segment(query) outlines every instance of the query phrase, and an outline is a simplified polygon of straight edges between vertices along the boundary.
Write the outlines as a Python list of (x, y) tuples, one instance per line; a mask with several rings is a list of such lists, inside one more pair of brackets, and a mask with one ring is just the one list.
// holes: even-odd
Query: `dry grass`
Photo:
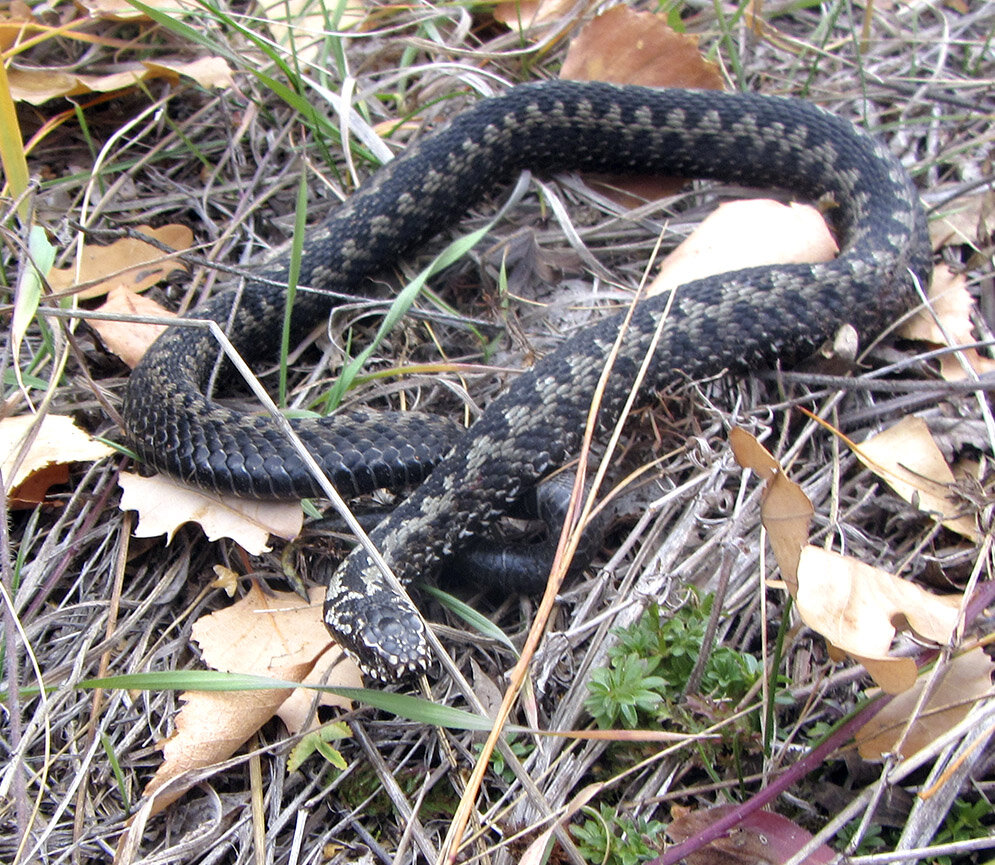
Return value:
[[(584, 727), (588, 674), (605, 660), (611, 629), (636, 619), (648, 598), (671, 610), (687, 603), (689, 588), (712, 593), (723, 578), (717, 641), (761, 656), (759, 491), (730, 461), (726, 431), (737, 423), (765, 436), (816, 505), (815, 543), (828, 537), (857, 557), (935, 586), (961, 587), (977, 565), (986, 576), (991, 565), (888, 493), (834, 438), (792, 408), (805, 405), (857, 439), (915, 410), (928, 420), (952, 454), (994, 455), (978, 396), (947, 387), (907, 347), (885, 341), (868, 363), (903, 363), (884, 391), (854, 380), (767, 376), (696, 384), (640, 413), (632, 422), (625, 467), (661, 460), (637, 495), (645, 516), (619, 535), (597, 571), (569, 585), (533, 666), (534, 704), (516, 719), (551, 731)], [(336, 118), (317, 85), (342, 93), (348, 81), (354, 103), (369, 123), (402, 122), (391, 147), (483, 92), (556, 73), (564, 40), (533, 44), (491, 23), (485, 10), (456, 7), (381, 8), (360, 34), (330, 37), (320, 61), (297, 80), (324, 125), (297, 113), (248, 71), (238, 76), (238, 92), (159, 85), (89, 107), (43, 140), (29, 164), (44, 181), (31, 197), (37, 218), (67, 250), (79, 227), (111, 231), (146, 223), (190, 223), (203, 245), (194, 273), (167, 293), (171, 305), (188, 307), (227, 278), (205, 263), (246, 264), (289, 236), (299, 173), (311, 174), (309, 219), (316, 221), (372, 169), (357, 146), (345, 161)], [(215, 562), (241, 563), (236, 551), (184, 529), (169, 548), (130, 539), (131, 519), (116, 510), (118, 459), (75, 474), (57, 506), (10, 513), (3, 535), (5, 683), (50, 688), (45, 696), (5, 693), (0, 788), (0, 862), (109, 862), (134, 803), (159, 761), (154, 744), (169, 734), (177, 706), (175, 692), (80, 691), (73, 683), (98, 675), (198, 667), (187, 635), (197, 615), (228, 602), (219, 592), (201, 593)], [(876, 9), (864, 51), (855, 8), (785, 3), (764, 8), (779, 37), (757, 40), (727, 7), (720, 21), (709, 3), (682, 6), (685, 25), (724, 66), (733, 85), (804, 96), (879, 131), (914, 174), (930, 207), (950, 211), (992, 182), (994, 5), (975, 1), (967, 11), (910, 1)], [(476, 736), (430, 728), (359, 709), (349, 718), (356, 737), (342, 746), (349, 768), (341, 773), (313, 759), (295, 774), (285, 771), (290, 742), (277, 722), (265, 727), (244, 754), (146, 827), (139, 847), (147, 862), (434, 861), (473, 758)], [(653, 748), (531, 737), (516, 738), (531, 786), (491, 773), (477, 804), (481, 835), (465, 852), (488, 861), (517, 861), (525, 837), (592, 780), (609, 781), (601, 799), (628, 815), (667, 822), (671, 802), (693, 805), (746, 798), (806, 748), (812, 724), (835, 722), (852, 710), (867, 683), (855, 669), (832, 667), (820, 639), (796, 631), (786, 640), (776, 742), (766, 756), (756, 739), (707, 768), (695, 748), (683, 748), (622, 774)], [(643, 209), (639, 222), (621, 220), (581, 184), (569, 179), (544, 190), (563, 201), (587, 252), (580, 256), (533, 187), (477, 251), (433, 286), (469, 320), (479, 320), (496, 349), (489, 362), (519, 368), (593, 313), (576, 311), (622, 297), (636, 283), (665, 221), (679, 239), (714, 199), (698, 192)], [(888, 827), (891, 848), (928, 845), (954, 796), (911, 801), (929, 768), (898, 778), (846, 754), (780, 799), (777, 809), (816, 831), (848, 803), (859, 820), (878, 799), (887, 803), (868, 822)], [(72, 413), (93, 431), (121, 440), (114, 414), (127, 374), (84, 327), (43, 336), (37, 327), (16, 359), (7, 340), (0, 367), (11, 408), (22, 412), (10, 374), (15, 364), (44, 378), (52, 367), (51, 352), (70, 351), (67, 372), (50, 391), (52, 412)], [(482, 406), (502, 386), (500, 375), (405, 379), (401, 388), (368, 384), (351, 398), (408, 402), (457, 415), (463, 400)], [(423, 350), (427, 326), (450, 356), (480, 361), (482, 347), (466, 326), (426, 312), (429, 323), (404, 329), (381, 350), (387, 365)], [(485, 696), (511, 661), (491, 646), (480, 649), (440, 607), (427, 604), (431, 621), (448, 620), (447, 644)], [(988, 314), (994, 301), (990, 235), (943, 252), (954, 268), (965, 269)], [(40, 66), (109, 63), (111, 48), (50, 40), (23, 59)], [(993, 795), (988, 753), (980, 747), (945, 789), (970, 801)], [(265, 62), (233, 27), (205, 15), (201, 29), (249, 70)], [(533, 602), (516, 598), (491, 611), (513, 637), (527, 629)], [(305, 404), (334, 372), (334, 352), (302, 378), (296, 398)], [(9, 286), (18, 272), (19, 240), (5, 219), (3, 266)], [(524, 251), (510, 273), (511, 302), (500, 292), (503, 249)], [(131, 38), (135, 25), (104, 22), (88, 29), (104, 37)], [(765, 610), (771, 640), (777, 632), (781, 596), (771, 592)], [(158, 53), (190, 52), (190, 44), (162, 31)], [(621, 288), (600, 284), (583, 264), (589, 253)], [(26, 133), (40, 126), (52, 107), (20, 111)], [(434, 700), (462, 704), (448, 680), (435, 679)], [(461, 232), (483, 225), (489, 209), (465, 219)], [(401, 269), (412, 275), (443, 240)], [(551, 269), (563, 283), (554, 290), (536, 278)], [(277, 555), (254, 564), (257, 570), (279, 572)], [(588, 12), (577, 12), (560, 31), (568, 36)], [(963, 850), (957, 861), (983, 861), (986, 853)], [(991, 489), (978, 490), (979, 510), (989, 507)], [(578, 862), (569, 846), (553, 855)], [(82, 214), (84, 192), (95, 205)]]

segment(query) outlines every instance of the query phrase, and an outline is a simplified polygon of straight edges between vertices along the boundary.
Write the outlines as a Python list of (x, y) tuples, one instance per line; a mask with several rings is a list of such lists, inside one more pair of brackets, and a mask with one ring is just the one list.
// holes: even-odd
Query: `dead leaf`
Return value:
[(943, 525), (973, 541), (980, 539), (977, 527), (971, 517), (958, 515), (959, 506), (949, 493), (956, 479), (932, 437), (924, 420), (915, 416), (907, 416), (890, 428), (871, 437), (853, 449), (858, 458), (898, 493), (901, 498), (926, 512), (939, 515)]
[[(87, 319), (88, 323), (99, 335), (106, 348), (120, 358), (133, 369), (155, 339), (166, 329), (165, 325), (144, 324), (135, 322)], [(118, 286), (108, 291), (106, 303), (97, 308), (98, 312), (173, 318), (177, 316), (159, 304), (123, 286)]]
[[(213, 668), (228, 672), (254, 673), (310, 684), (321, 684), (329, 670), (334, 669), (334, 684), (344, 687), (362, 687), (362, 678), (358, 667), (337, 646), (328, 651), (331, 638), (323, 620), (324, 587), (313, 587), (309, 590), (310, 604), (291, 591), (265, 594), (254, 583), (249, 593), (241, 600), (229, 607), (201, 619), (193, 626), (191, 637), (200, 647), (204, 663)], [(316, 692), (298, 688), (277, 712), (291, 733), (301, 732)], [(319, 705), (349, 708), (349, 701), (331, 694), (321, 694)], [(301, 678), (296, 671), (303, 660), (306, 668)], [(321, 664), (313, 663), (320, 656)]]
[[(362, 0), (348, 0), (341, 7), (341, 12), (337, 5), (329, 6), (317, 0), (267, 0), (256, 6), (257, 12), (269, 22), (269, 29), (276, 41), (284, 46), (293, 48), (294, 56), (302, 62), (318, 60), (324, 51), (324, 42), (331, 27), (337, 32), (357, 28), (367, 18), (367, 11)], [(333, 11), (339, 16), (336, 20), (331, 20)]]
[(0, 18), (0, 51), (6, 52), (13, 47), (41, 34), (48, 34), (65, 38), (68, 34), (71, 38), (71, 31), (67, 32), (66, 28), (46, 25), (33, 16), (30, 9), (23, 14), (15, 14), (12, 8), (8, 14)]
[[(186, 270), (186, 266), (149, 243), (132, 237), (123, 237), (108, 246), (85, 244), (78, 266), (64, 268), (54, 267), (48, 272), (48, 283), (56, 292), (70, 291), (78, 285), (88, 286), (77, 295), (82, 298), (98, 297), (121, 285), (133, 291), (144, 291), (178, 270)], [(193, 245), (193, 233), (184, 225), (165, 225), (160, 228), (139, 225), (137, 231), (178, 252), (188, 249)]]
[(511, 2), (497, 3), (492, 14), (496, 20), (519, 32), (535, 31), (546, 25), (555, 25), (561, 22), (566, 14), (576, 5), (576, 0), (511, 0)]
[[(966, 288), (966, 279), (963, 274), (953, 274), (945, 264), (940, 264), (935, 268), (928, 294), (931, 309), (919, 310), (898, 332), (904, 338), (924, 341), (937, 346), (951, 346), (968, 345), (976, 341), (971, 316), (975, 303)], [(947, 381), (959, 381), (966, 379), (968, 375), (957, 356), (952, 353), (940, 358), (940, 374)], [(975, 348), (964, 348), (957, 353), (979, 375), (995, 370), (995, 360), (980, 355)]]
[(135, 537), (153, 537), (165, 534), (169, 543), (178, 528), (185, 523), (194, 522), (201, 526), (210, 541), (225, 537), (232, 539), (252, 555), (259, 555), (270, 550), (267, 542), (270, 534), (289, 540), (298, 536), (303, 523), (303, 512), (298, 502), (279, 502), (242, 499), (232, 496), (220, 496), (186, 486), (164, 475), (145, 477), (123, 472), (118, 479), (123, 492), (119, 508), (138, 511), (139, 521), (134, 532)]
[[(759, 810), (745, 816), (726, 834), (684, 858), (688, 865), (778, 865), (789, 860), (814, 838), (809, 832), (790, 820), (774, 812)], [(676, 844), (696, 836), (741, 805), (720, 805), (708, 809), (692, 810), (678, 806), (672, 808), (673, 818), (666, 831)], [(801, 861), (798, 865), (827, 865), (835, 859), (837, 853), (825, 845), (821, 845)]]
[(226, 61), (219, 57), (200, 57), (191, 61), (161, 59), (154, 61), (143, 61), (143, 64), (153, 78), (165, 78), (175, 85), (179, 84), (181, 76), (190, 78), (206, 89), (228, 89), (234, 86), (233, 73)]
[(603, 783), (591, 783), (579, 790), (564, 807), (560, 808), (558, 812), (558, 819), (538, 833), (518, 859), (520, 865), (542, 865), (549, 861), (548, 852), (556, 831), (570, 820), (596, 796), (601, 794), (607, 786)]
[(741, 427), (735, 427), (730, 430), (729, 441), (734, 456), (738, 464), (743, 468), (751, 469), (765, 482), (772, 480), (775, 475), (781, 471), (781, 465), (766, 448), (761, 444), (757, 438)]
[(215, 564), (212, 569), (217, 577), (210, 584), (211, 588), (218, 588), (225, 592), (229, 598), (235, 597), (240, 579), (240, 574), (232, 569), (220, 564)]
[[(122, 238), (106, 246), (91, 244), (84, 245), (78, 265), (62, 269), (53, 268), (48, 275), (49, 285), (58, 292), (66, 292), (80, 285), (88, 286), (78, 294), (85, 299), (101, 296), (118, 287), (125, 287), (134, 292), (141, 292), (164, 279), (172, 272), (185, 270), (185, 265), (174, 258), (170, 258), (158, 248), (137, 238)], [(156, 229), (143, 225), (135, 230), (176, 251), (188, 250), (193, 244), (193, 235), (188, 227), (181, 225), (167, 225)]]
[(799, 559), (802, 550), (808, 543), (810, 525), (814, 510), (811, 501), (799, 486), (788, 478), (775, 458), (749, 433), (738, 427), (730, 430), (730, 444), (737, 462), (743, 467), (754, 470), (766, 483), (761, 505), (762, 523), (767, 531), (775, 558), (789, 592), (794, 596), (797, 592), (797, 575)]
[[(913, 723), (898, 756), (905, 758), (926, 747), (958, 724), (965, 718), (976, 702), (991, 695), (993, 663), (981, 648), (974, 648), (952, 659), (922, 711)], [(855, 737), (860, 755), (866, 760), (879, 760), (893, 752), (910, 719), (924, 687), (931, 677), (931, 672), (924, 670), (911, 689), (893, 698), (890, 703), (857, 732)]]
[(834, 259), (838, 249), (821, 214), (814, 207), (798, 204), (785, 205), (772, 200), (758, 199), (725, 203), (707, 217), (664, 261), (647, 291), (651, 297), (696, 279), (736, 269), (775, 264), (824, 262)]
[(803, 621), (837, 648), (857, 658), (875, 662), (867, 670), (887, 693), (898, 693), (912, 686), (916, 678), (915, 663), (909, 658), (894, 658), (889, 653), (898, 629), (910, 630), (923, 639), (944, 645), (949, 641), (958, 622), (961, 596), (936, 596), (907, 581), (849, 557), (808, 545), (801, 552), (798, 573), (797, 609)]
[[(32, 506), (43, 501), (47, 490), (52, 485), (65, 482), (68, 478), (67, 465), (76, 462), (90, 462), (112, 455), (116, 452), (113, 448), (94, 439), (69, 417), (49, 414), (39, 420), (35, 415), (24, 415), (0, 419), (0, 472), (10, 502)], [(32, 426), (37, 422), (41, 423), (26, 452), (22, 454)]]
[(995, 191), (987, 188), (972, 195), (959, 196), (945, 208), (941, 216), (930, 221), (929, 229), (930, 237), (934, 251), (949, 245), (966, 245), (976, 249), (984, 245), (995, 226)]
[[(264, 594), (255, 583), (246, 596), (235, 604), (197, 620), (192, 629), (192, 639), (199, 645), (205, 664), (221, 671), (268, 676), (287, 681), (317, 683), (326, 678), (328, 684), (344, 687), (361, 687), (362, 681), (358, 668), (336, 647), (328, 648), (331, 640), (322, 620), (324, 588), (312, 588), (310, 605), (293, 593)], [(183, 695), (184, 704), (176, 720), (176, 732), (160, 745), (165, 760), (142, 793), (146, 798), (182, 773), (224, 761), (276, 713), (283, 719), (292, 733), (301, 730), (316, 692), (305, 689), (278, 689), (222, 692), (189, 692)], [(181, 787), (156, 802), (153, 810), (156, 814), (186, 791)], [(349, 702), (324, 693), (320, 704), (349, 707)]]
[(199, 74), (205, 76), (205, 86), (229, 87), (233, 80), (229, 69), (227, 76), (219, 73), (219, 67), (226, 62), (217, 58), (212, 58), (209, 75), (205, 75), (205, 66), (200, 60), (191, 62), (175, 61), (167, 65), (161, 60), (151, 64), (135, 61), (122, 62), (115, 65), (114, 71), (101, 75), (94, 75), (41, 67), (23, 67), (11, 66), (7, 73), (10, 93), (14, 100), (39, 105), (56, 98), (82, 95), (92, 93), (106, 93), (130, 88), (140, 82), (163, 77), (174, 81), (180, 75), (196, 79)]
[(638, 12), (625, 5), (617, 5), (595, 17), (583, 27), (571, 43), (559, 77), (572, 80), (601, 81), (657, 87), (681, 87), (695, 89), (722, 89), (724, 85), (718, 66), (700, 55), (697, 36), (679, 33), (667, 24), (665, 16), (647, 12)]

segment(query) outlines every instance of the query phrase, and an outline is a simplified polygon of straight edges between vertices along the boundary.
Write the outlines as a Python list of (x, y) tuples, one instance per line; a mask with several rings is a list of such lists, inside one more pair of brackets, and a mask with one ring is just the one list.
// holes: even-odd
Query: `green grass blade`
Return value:
[(77, 686), (81, 688), (117, 688), (147, 690), (181, 690), (218, 692), (275, 689), (293, 689), (304, 687), (341, 696), (415, 722), (461, 730), (488, 731), (493, 725), (492, 720), (462, 710), (444, 706), (420, 698), (371, 689), (310, 685), (258, 675), (220, 672), (211, 670), (190, 670), (186, 671), (140, 673), (82, 680)]
[(458, 616), (482, 635), (498, 641), (518, 657), (518, 651), (505, 633), (490, 620), (472, 607), (450, 594), (431, 585), (423, 585), (419, 587), (421, 591), (434, 597), (448, 609)]
[(429, 266), (425, 269), (400, 292), (385, 316), (373, 340), (361, 353), (344, 367), (337, 381), (330, 391), (326, 401), (326, 414), (337, 407), (368, 359), (396, 325), (408, 311), (429, 279), (458, 260), (477, 244), (494, 227), (492, 222), (475, 231), (455, 240), (444, 249)]

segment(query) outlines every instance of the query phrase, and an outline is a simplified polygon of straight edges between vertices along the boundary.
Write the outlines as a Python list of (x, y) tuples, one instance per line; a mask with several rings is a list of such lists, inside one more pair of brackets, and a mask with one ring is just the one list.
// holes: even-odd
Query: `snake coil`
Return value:
[[(299, 284), (347, 295), (419, 243), (450, 225), (487, 192), (521, 169), (656, 173), (786, 189), (805, 199), (832, 202), (828, 213), (840, 240), (841, 254), (829, 263), (750, 268), (681, 285), (666, 315), (667, 297), (647, 299), (636, 308), (601, 407), (600, 421), (609, 426), (617, 417), (646, 353), (655, 345), (643, 387), (647, 394), (676, 380), (793, 362), (809, 354), (846, 322), (865, 337), (878, 332), (913, 302), (915, 281), (926, 284), (931, 266), (924, 212), (908, 175), (886, 149), (848, 122), (804, 102), (773, 97), (557, 81), (521, 86), (475, 105), (383, 167), (325, 222), (307, 233)], [(611, 316), (566, 342), (519, 377), (452, 446), (450, 427), (402, 413), (388, 417), (360, 411), (293, 425), (343, 496), (424, 482), (370, 535), (402, 582), (430, 576), (441, 561), (498, 518), (526, 490), (575, 454), (592, 394), (621, 323)], [(123, 412), (134, 447), (147, 464), (205, 488), (264, 498), (315, 495), (318, 487), (271, 419), (231, 411), (204, 394), (219, 351), (207, 331), (177, 326), (160, 337), (131, 376)], [(421, 618), (406, 598), (395, 593), (361, 548), (337, 567), (319, 562), (329, 582), (324, 618), (330, 630), (373, 676), (389, 680), (426, 667), (428, 654)], [(248, 360), (271, 356), (277, 352), (287, 270), (286, 257), (272, 262), (240, 293), (220, 293), (193, 314), (221, 323)], [(299, 293), (290, 325), (298, 336), (336, 304), (326, 293)]]

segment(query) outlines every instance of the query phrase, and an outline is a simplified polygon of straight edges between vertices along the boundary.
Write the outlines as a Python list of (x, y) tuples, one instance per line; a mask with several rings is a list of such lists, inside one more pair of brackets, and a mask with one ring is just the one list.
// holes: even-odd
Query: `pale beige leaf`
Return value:
[[(992, 694), (993, 662), (981, 648), (974, 648), (952, 659), (943, 673), (943, 677), (927, 702), (922, 713), (914, 722), (900, 750), (900, 757), (908, 757), (935, 741), (963, 720), (976, 702)], [(931, 676), (930, 671), (924, 671), (911, 689), (893, 698), (889, 704), (869, 721), (855, 736), (860, 754), (865, 760), (878, 760), (894, 752), (899, 739), (908, 724), (921, 693)]]
[(179, 82), (180, 77), (186, 77), (195, 81), (204, 88), (227, 89), (234, 86), (234, 80), (231, 68), (225, 60), (219, 57), (202, 57), (192, 61), (171, 60), (143, 61), (144, 65), (154, 77), (167, 78), (175, 83)]
[(956, 514), (961, 507), (949, 493), (956, 479), (932, 437), (924, 420), (915, 416), (907, 416), (893, 426), (871, 437), (854, 449), (858, 458), (885, 481), (906, 501), (914, 504), (922, 510), (937, 515), (945, 526), (974, 541), (979, 539), (977, 527), (971, 518)]
[(835, 257), (837, 247), (822, 217), (817, 210), (807, 205), (794, 204), (786, 205), (772, 200), (758, 199), (724, 203), (703, 221), (693, 233), (666, 258), (647, 291), (651, 295), (660, 294), (692, 280), (740, 268), (777, 264), (829, 261)]
[[(8, 73), (9, 88), (13, 99), (39, 105), (59, 97), (67, 97), (92, 93), (107, 93), (132, 87), (142, 81), (164, 77), (173, 80), (178, 80), (178, 72), (161, 61), (149, 65), (139, 61), (121, 62), (113, 65), (113, 70), (101, 75), (95, 75), (41, 67), (25, 68), (12, 67)], [(204, 74), (203, 67), (195, 66), (191, 68), (194, 74)], [(224, 80), (215, 72), (211, 77), (214, 82)], [(178, 62), (174, 66), (183, 67), (186, 63)], [(214, 86), (225, 86), (229, 85), (215, 83)], [(179, 74), (188, 74), (184, 70)]]
[[(226, 760), (267, 721), (291, 692), (289, 688), (233, 692), (188, 692), (180, 696), (183, 704), (176, 718), (176, 727), (173, 734), (158, 745), (163, 754), (163, 762), (141, 794), (146, 798), (153, 796), (164, 785), (186, 772), (204, 768)], [(182, 796), (190, 787), (181, 785), (158, 797), (151, 812), (158, 813)]]
[(576, 0), (510, 0), (496, 4), (493, 14), (496, 20), (518, 31), (536, 30), (547, 25), (554, 26), (576, 5)]
[[(898, 628), (907, 628), (923, 638), (941, 644), (948, 642), (958, 621), (961, 598), (957, 595), (937, 596), (895, 576), (851, 558), (813, 546), (806, 546), (801, 553), (798, 572), (797, 608), (803, 621), (839, 649), (859, 658), (892, 663), (909, 659), (892, 659), (889, 653)], [(877, 682), (890, 693), (895, 687), (895, 682)]]
[[(930, 308), (920, 310), (899, 329), (899, 334), (908, 339), (924, 341), (939, 346), (951, 346), (968, 345), (977, 341), (971, 318), (975, 303), (966, 287), (966, 277), (962, 274), (955, 274), (942, 262), (935, 268), (927, 296), (930, 302)], [(995, 360), (981, 355), (975, 348), (965, 348), (954, 354), (947, 354), (940, 358), (940, 374), (945, 380), (960, 381), (969, 377), (961, 359), (976, 373), (980, 375), (995, 371)]]
[[(105, 246), (90, 244), (84, 246), (78, 264), (63, 269), (53, 268), (48, 277), (50, 285), (57, 291), (68, 291), (79, 285), (88, 286), (78, 294), (83, 298), (97, 297), (122, 286), (138, 293), (163, 280), (172, 272), (185, 270), (185, 265), (149, 243), (135, 238), (123, 238)], [(176, 251), (188, 250), (194, 241), (190, 228), (182, 225), (166, 225), (156, 229), (145, 226), (137, 226), (137, 231)]]
[[(239, 602), (199, 621), (193, 626), (192, 637), (200, 646), (204, 662), (213, 668), (233, 672), (254, 673), (311, 684), (325, 683), (345, 687), (362, 687), (362, 677), (358, 667), (334, 644), (324, 624), (322, 613), (325, 589), (316, 586), (309, 590), (312, 603), (306, 604), (296, 593), (278, 592), (265, 595), (254, 586), (249, 594)], [(302, 730), (316, 692), (299, 688), (284, 701), (277, 712), (292, 734)], [(319, 699), (320, 705), (348, 707), (348, 701), (330, 694), (322, 694)], [(295, 672), (302, 660), (310, 665), (302, 677)]]
[[(324, 589), (312, 588), (310, 604), (293, 593), (264, 594), (255, 583), (245, 597), (228, 607), (197, 620), (192, 629), (192, 639), (199, 644), (205, 664), (222, 671), (266, 676), (287, 681), (328, 684), (343, 687), (360, 687), (362, 680), (358, 668), (333, 643), (322, 621)], [(300, 730), (308, 714), (315, 692), (307, 689), (276, 689), (224, 692), (191, 692), (183, 695), (184, 704), (178, 716), (175, 733), (160, 746), (165, 760), (142, 795), (148, 796), (184, 772), (206, 767), (229, 758), (246, 740), (277, 713), (294, 733)], [(155, 803), (157, 812), (182, 795), (186, 788), (180, 787)], [(320, 704), (349, 708), (349, 702), (323, 693)]]
[(987, 187), (971, 195), (960, 195), (944, 207), (937, 218), (931, 219), (929, 228), (931, 241), (934, 251), (948, 245), (967, 245), (978, 249), (982, 244), (981, 238), (995, 222), (995, 191)]
[(243, 499), (232, 496), (220, 496), (186, 486), (163, 475), (144, 477), (123, 472), (118, 480), (123, 492), (120, 504), (121, 510), (136, 510), (139, 514), (139, 521), (134, 533), (136, 537), (153, 537), (166, 534), (168, 543), (181, 525), (190, 522), (197, 522), (211, 541), (224, 537), (231, 538), (251, 554), (258, 555), (271, 549), (267, 543), (270, 534), (289, 540), (297, 536), (303, 523), (303, 514), (299, 502), (278, 502)]
[(293, 48), (294, 54), (300, 61), (317, 61), (325, 51), (324, 42), (331, 26), (338, 32), (358, 27), (366, 18), (367, 10), (363, 0), (348, 0), (343, 6), (337, 21), (330, 21), (330, 15), (337, 10), (337, 4), (326, 4), (318, 0), (264, 0), (255, 7), (269, 23), (269, 29), (276, 41), (282, 45)]
[[(124, 361), (130, 368), (134, 368), (154, 340), (167, 328), (163, 325), (146, 324), (134, 322), (93, 319), (87, 319), (88, 323), (99, 335), (106, 348)], [(109, 291), (105, 302), (96, 311), (108, 313), (176, 318), (175, 314), (154, 301), (123, 286), (119, 286)]]
[[(88, 11), (93, 17), (97, 17), (118, 20), (149, 19), (143, 12), (125, 0), (77, 0), (79, 6)], [(195, 0), (143, 0), (147, 6), (169, 12), (176, 17), (182, 17), (186, 13), (202, 9)]]
[[(92, 438), (69, 417), (49, 414), (42, 418), (39, 428), (28, 447), (29, 431), (38, 418), (32, 414), (0, 419), (0, 469), (9, 498), (24, 501), (41, 501), (48, 486), (66, 480), (66, 472), (48, 473), (51, 468), (78, 462), (95, 461), (116, 453), (113, 448)], [(31, 491), (25, 489), (30, 479), (44, 474), (41, 484), (31, 485)]]

